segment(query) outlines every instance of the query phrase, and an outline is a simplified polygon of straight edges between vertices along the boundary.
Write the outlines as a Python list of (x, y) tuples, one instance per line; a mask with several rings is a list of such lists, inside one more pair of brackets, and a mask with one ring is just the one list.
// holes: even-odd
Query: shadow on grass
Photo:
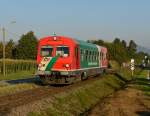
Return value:
[(105, 82), (105, 84), (115, 91), (119, 90), (120, 88), (117, 87), (108, 82)]
[(150, 86), (150, 80), (143, 78), (136, 78), (136, 79), (133, 84), (141, 85)]
[(136, 113), (140, 116), (150, 116), (150, 111), (137, 111)]
[(11, 80), (7, 80), (4, 82), (11, 84), (18, 84), (29, 83), (33, 83), (38, 85), (42, 85), (39, 77), (34, 77), (30, 78), (22, 79)]
[(132, 86), (136, 89), (143, 91), (145, 94), (145, 95), (150, 96), (150, 80), (147, 79), (142, 77), (139, 77), (135, 78), (135, 80), (131, 83), (135, 86)]
[(115, 77), (116, 76), (121, 80), (125, 82), (128, 82), (128, 80), (124, 78), (121, 74), (117, 73), (115, 73)]
[(50, 87), (62, 87), (69, 86), (71, 84), (49, 84)]

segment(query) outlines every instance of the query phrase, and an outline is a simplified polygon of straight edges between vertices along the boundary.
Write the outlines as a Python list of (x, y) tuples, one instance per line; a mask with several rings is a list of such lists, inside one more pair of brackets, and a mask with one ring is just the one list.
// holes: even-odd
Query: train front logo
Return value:
[(59, 36), (55, 36), (57, 35), (53, 36), (45, 37), (41, 39), (40, 39), (38, 47), (37, 59), (38, 71), (37, 73), (43, 83), (65, 84), (69, 84), (74, 82), (78, 80), (84, 80), (88, 78), (89, 77), (97, 75), (103, 73), (103, 72), (107, 67), (108, 63), (107, 56), (107, 48), (93, 44), (85, 42), (86, 41), (77, 40), (69, 37)]
[(41, 61), (41, 62), (38, 66), (38, 71), (46, 71), (48, 67), (48, 65), (50, 62), (52, 58), (53, 57), (44, 57)]

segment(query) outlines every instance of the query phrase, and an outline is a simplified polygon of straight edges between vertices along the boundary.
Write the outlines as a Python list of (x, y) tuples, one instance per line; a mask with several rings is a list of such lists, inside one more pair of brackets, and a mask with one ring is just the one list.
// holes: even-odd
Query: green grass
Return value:
[(17, 92), (28, 90), (33, 89), (39, 87), (37, 85), (33, 84), (19, 84), (13, 85), (5, 83), (1, 83), (0, 86), (0, 96), (8, 95), (13, 94)]
[(142, 105), (148, 109), (150, 109), (150, 80), (147, 79), (148, 71), (146, 70), (141, 70), (137, 76), (136, 74), (136, 76), (132, 82), (130, 87), (134, 88), (135, 89), (140, 90), (140, 93), (142, 97), (141, 101)]
[(102, 78), (98, 80), (93, 81), (90, 83), (71, 90), (68, 92), (66, 92), (55, 95), (53, 101), (52, 101), (49, 103), (46, 104), (49, 105), (45, 107), (49, 107), (41, 111), (37, 112), (31, 112), (27, 115), (32, 116), (61, 116), (81, 115), (93, 107), (105, 97), (111, 94), (121, 88), (125, 85), (126, 81), (133, 79), (131, 78), (129, 73), (125, 73), (127, 74), (126, 76), (122, 76), (125, 71), (127, 71), (127, 69), (124, 69), (124, 72), (122, 72), (118, 73), (120, 74), (112, 75), (106, 75)]
[(134, 88), (138, 89), (144, 92), (146, 96), (147, 95), (150, 96), (150, 80), (147, 79), (147, 77), (148, 71), (146, 70), (145, 70), (141, 71), (141, 72), (136, 78), (133, 84), (134, 84)]
[(109, 63), (112, 69), (119, 70), (120, 68), (120, 67), (119, 63), (113, 60), (112, 60), (110, 61), (109, 62)]
[[(4, 81), (0, 81), (0, 96), (8, 95), (10, 94), (14, 94), (14, 93), (26, 90), (30, 90), (31, 89), (39, 87), (34, 83), (30, 83), (16, 84), (10, 84)], [(6, 77), (0, 76), (0, 80), (10, 80), (17, 79), (28, 78), (33, 76), (33, 71), (21, 71), (21, 72), (13, 74), (6, 75)]]
[(22, 71), (10, 74), (8, 74), (4, 77), (1, 73), (0, 76), (0, 80), (10, 80), (19, 79), (32, 77), (35, 73), (35, 71), (33, 70), (29, 70), (31, 71)]

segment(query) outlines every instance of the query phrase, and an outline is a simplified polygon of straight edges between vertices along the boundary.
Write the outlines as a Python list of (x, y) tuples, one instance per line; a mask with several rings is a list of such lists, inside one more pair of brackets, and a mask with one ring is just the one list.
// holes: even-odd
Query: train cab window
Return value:
[(58, 55), (58, 54), (62, 57), (68, 57), (69, 55), (69, 47), (67, 46), (58, 46), (56, 49), (56, 55)]
[(51, 57), (52, 55), (53, 48), (49, 46), (42, 46), (41, 49), (41, 56), (44, 57)]

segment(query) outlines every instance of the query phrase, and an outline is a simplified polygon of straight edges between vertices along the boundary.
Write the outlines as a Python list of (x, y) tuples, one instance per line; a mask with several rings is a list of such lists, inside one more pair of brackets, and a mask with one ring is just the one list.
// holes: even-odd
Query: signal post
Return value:
[(131, 68), (131, 74), (133, 78), (135, 67), (135, 60), (133, 59), (131, 59), (131, 65), (130, 70)]

